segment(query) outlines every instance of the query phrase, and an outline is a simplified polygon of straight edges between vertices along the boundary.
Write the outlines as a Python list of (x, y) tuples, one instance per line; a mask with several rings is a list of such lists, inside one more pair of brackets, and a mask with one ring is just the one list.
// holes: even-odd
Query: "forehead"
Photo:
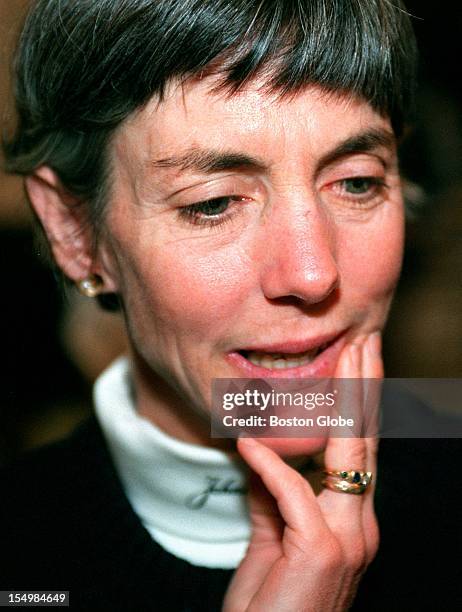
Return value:
[(218, 150), (223, 149), (241, 150), (275, 162), (289, 155), (293, 156), (302, 151), (306, 155), (306, 148), (321, 155), (332, 145), (362, 131), (373, 129), (391, 129), (389, 120), (376, 113), (368, 103), (348, 94), (328, 93), (315, 86), (311, 86), (290, 97), (282, 98), (276, 93), (267, 93), (258, 82), (252, 83), (238, 92), (231, 95), (213, 88), (218, 83), (210, 77), (203, 80), (169, 86), (163, 101), (153, 99), (142, 109), (133, 114), (119, 129), (115, 141), (116, 156), (129, 164), (137, 163), (148, 164), (193, 148)]

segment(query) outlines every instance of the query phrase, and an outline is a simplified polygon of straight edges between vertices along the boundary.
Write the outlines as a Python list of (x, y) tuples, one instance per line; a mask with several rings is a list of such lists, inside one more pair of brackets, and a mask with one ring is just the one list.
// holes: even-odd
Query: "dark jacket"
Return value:
[[(196, 567), (168, 553), (153, 541), (130, 506), (114, 468), (101, 431), (95, 418), (91, 418), (66, 439), (28, 454), (0, 474), (0, 590), (70, 590), (70, 608), (85, 610), (158, 610), (163, 612), (218, 611), (233, 571)], [(457, 498), (460, 485), (460, 440), (382, 439), (379, 450), (376, 507), (381, 533), (380, 551), (362, 580), (353, 609), (371, 611), (416, 610), (462, 610), (460, 563), (460, 506)]]

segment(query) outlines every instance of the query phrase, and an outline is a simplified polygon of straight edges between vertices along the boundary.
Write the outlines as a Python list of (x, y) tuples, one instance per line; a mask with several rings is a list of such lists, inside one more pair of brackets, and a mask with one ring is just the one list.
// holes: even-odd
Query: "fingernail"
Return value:
[(370, 333), (367, 343), (367, 349), (370, 355), (374, 357), (380, 356), (381, 352), (381, 332), (377, 331), (371, 334)]
[(240, 443), (242, 443), (249, 446), (256, 446), (258, 443), (253, 438), (242, 436), (241, 436), (237, 439), (239, 439)]

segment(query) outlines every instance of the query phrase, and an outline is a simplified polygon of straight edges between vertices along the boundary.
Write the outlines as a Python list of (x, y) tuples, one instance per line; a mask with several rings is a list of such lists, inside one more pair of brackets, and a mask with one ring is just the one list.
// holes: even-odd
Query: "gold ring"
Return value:
[(322, 481), (323, 486), (334, 491), (355, 494), (363, 494), (372, 481), (372, 473), (358, 470), (327, 470), (328, 469), (322, 471), (328, 477)]

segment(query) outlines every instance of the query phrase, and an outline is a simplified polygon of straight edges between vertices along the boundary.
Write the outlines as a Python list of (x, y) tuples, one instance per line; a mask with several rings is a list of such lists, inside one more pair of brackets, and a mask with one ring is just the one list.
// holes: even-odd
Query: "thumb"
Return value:
[(266, 487), (261, 478), (254, 470), (249, 469), (248, 482), (248, 506), (252, 529), (252, 543), (255, 543), (257, 539), (264, 542), (275, 541), (280, 542), (285, 524), (280, 514), (276, 500)]

